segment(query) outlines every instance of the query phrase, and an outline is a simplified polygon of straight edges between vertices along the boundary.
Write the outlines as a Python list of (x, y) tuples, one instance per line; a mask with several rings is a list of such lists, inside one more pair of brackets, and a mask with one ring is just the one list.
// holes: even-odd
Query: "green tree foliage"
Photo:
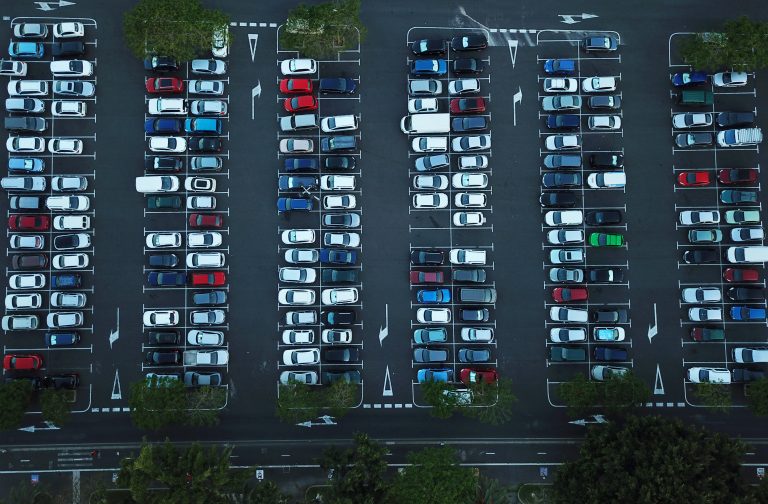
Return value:
[(445, 419), (450, 418), (459, 407), (455, 398), (444, 394), (444, 391), (454, 388), (449, 384), (444, 382), (433, 381), (429, 380), (421, 384), (421, 387), (424, 401), (431, 406), (430, 411), (430, 415), (438, 418)]
[(649, 387), (630, 371), (622, 376), (616, 376), (601, 382), (589, 379), (583, 375), (576, 375), (570, 381), (561, 383), (559, 391), (560, 397), (568, 408), (569, 415), (573, 417), (581, 416), (597, 408), (601, 409), (613, 415), (622, 415), (630, 413), (636, 407), (648, 401), (651, 394)]
[(157, 378), (150, 380), (144, 380), (132, 384), (128, 401), (131, 409), (131, 417), (134, 424), (141, 429), (156, 430), (177, 424), (183, 424), (188, 422), (187, 401), (186, 390), (182, 382), (163, 379), (159, 384)]
[(763, 69), (768, 67), (768, 23), (743, 16), (737, 19), (725, 22), (722, 31), (718, 33), (701, 33), (685, 40), (681, 46), (680, 53), (683, 61), (695, 68), (713, 70), (722, 69), (755, 70)]
[(728, 385), (713, 383), (699, 383), (694, 385), (694, 391), (695, 395), (701, 403), (713, 412), (728, 412), (732, 403), (731, 396), (731, 391)]
[(763, 378), (747, 385), (748, 389), (747, 399), (749, 407), (755, 415), (762, 416), (768, 416), (768, 378)]
[(321, 469), (332, 474), (330, 479), (331, 486), (327, 494), (332, 504), (377, 504), (383, 502), (389, 487), (389, 483), (385, 478), (387, 464), (385, 457), (387, 452), (386, 448), (375, 442), (370, 440), (366, 434), (357, 433), (354, 437), (354, 447), (343, 450), (333, 447), (325, 451), (320, 462)]
[(473, 392), (473, 407), (467, 407), (460, 409), (465, 416), (475, 418), (481, 422), (493, 425), (500, 425), (507, 422), (512, 418), (514, 411), (514, 406), (517, 401), (517, 399), (513, 392), (512, 381), (508, 379), (501, 379), (495, 384), (488, 384), (484, 382), (476, 383), (470, 387)]
[(70, 392), (65, 390), (45, 389), (40, 395), (40, 400), (43, 419), (52, 422), (57, 426), (61, 426), (65, 424), (69, 418), (71, 405), (71, 396)]
[(296, 423), (309, 420), (318, 416), (320, 409), (320, 401), (321, 395), (314, 390), (313, 386), (302, 383), (292, 381), (288, 384), (279, 386), (276, 408), (276, 415), (281, 420), (290, 423)]
[(231, 504), (289, 504), (291, 501), (287, 496), (281, 493), (277, 485), (271, 481), (260, 481), (252, 485), (247, 484), (241, 496), (235, 495), (231, 497)]
[(733, 502), (745, 492), (739, 473), (740, 461), (746, 447), (741, 442), (677, 420), (654, 416), (636, 417), (630, 416), (624, 424), (612, 423), (588, 429), (587, 438), (581, 447), (579, 459), (565, 464), (557, 471), (553, 489), (553, 502), (567, 504), (578, 502), (586, 504), (612, 502), (646, 504), (695, 502), (705, 504)]
[(573, 417), (582, 416), (599, 403), (600, 397), (599, 384), (595, 381), (589, 380), (584, 374), (577, 374), (569, 381), (561, 383), (559, 389), (559, 395), (562, 400), (567, 406), (569, 415)]
[(329, 415), (340, 418), (347, 414), (358, 402), (360, 397), (360, 389), (359, 385), (342, 380), (338, 380), (326, 388), (325, 387), (322, 400), (325, 407), (329, 408)]
[(5, 430), (15, 429), (21, 426), (24, 414), (30, 404), (32, 393), (32, 388), (30, 383), (24, 380), (17, 380), (6, 383), (0, 383), (0, 410), (0, 429)]
[(226, 405), (227, 399), (227, 389), (223, 387), (202, 386), (192, 390), (187, 391), (188, 411), (188, 415), (187, 424), (193, 426), (210, 426), (219, 424), (219, 415), (220, 409)]
[(486, 477), (481, 475), (477, 481), (477, 486), (475, 498), (470, 502), (477, 504), (509, 504), (513, 502), (517, 502), (517, 500), (513, 500), (511, 488), (503, 486), (498, 480)]
[(361, 0), (336, 0), (329, 2), (309, 6), (302, 4), (290, 11), (286, 23), (281, 28), (279, 33), (280, 47), (285, 50), (296, 50), (304, 57), (318, 58), (334, 56), (338, 51), (356, 47), (363, 40), (365, 33), (365, 29), (359, 17), (361, 4)]
[(452, 448), (445, 446), (437, 448), (428, 448), (408, 454), (408, 461), (410, 465), (397, 474), (393, 480), (388, 502), (394, 504), (439, 504), (454, 503), (458, 504), (473, 502), (476, 494), (477, 482), (473, 469), (460, 466), (456, 452)]
[(220, 10), (204, 8), (200, 0), (139, 0), (138, 4), (123, 16), (123, 33), (126, 45), (136, 58), (142, 59), (148, 54), (154, 54), (173, 57), (180, 61), (187, 61), (197, 56), (210, 54), (213, 32), (216, 27), (229, 26), (230, 18)]

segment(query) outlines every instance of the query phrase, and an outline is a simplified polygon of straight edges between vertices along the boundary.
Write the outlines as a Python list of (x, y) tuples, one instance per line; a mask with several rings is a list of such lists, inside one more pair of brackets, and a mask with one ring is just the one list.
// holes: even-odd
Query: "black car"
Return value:
[(57, 250), (69, 250), (81, 248), (85, 248), (86, 242), (82, 241), (81, 235), (77, 234), (65, 234), (59, 235), (54, 237), (54, 248)]
[(148, 335), (148, 340), (150, 345), (176, 345), (180, 343), (179, 334), (177, 331), (169, 330), (164, 331), (150, 331)]
[(226, 303), (227, 297), (226, 292), (222, 290), (212, 290), (214, 291), (194, 292), (192, 300), (195, 305), (221, 305)]
[(323, 225), (329, 227), (337, 227), (350, 228), (359, 226), (359, 215), (351, 213), (345, 213), (341, 214), (327, 214), (323, 216)]
[(346, 283), (359, 283), (359, 270), (353, 269), (338, 269), (322, 268), (321, 277), (322, 282), (331, 284)]
[(318, 169), (319, 165), (317, 158), (301, 158), (291, 157), (284, 160), (284, 169), (289, 172), (298, 171), (314, 171)]
[(589, 268), (587, 274), (587, 278), (590, 283), (619, 283), (624, 281), (624, 270), (620, 268)]
[(621, 97), (617, 95), (616, 96), (610, 95), (601, 95), (599, 96), (591, 96), (587, 103), (589, 108), (593, 110), (617, 110), (621, 108)]
[(602, 308), (591, 311), (591, 321), (594, 323), (605, 323), (610, 324), (623, 323), (627, 323), (629, 319), (628, 312), (625, 308)]
[(464, 35), (453, 37), (451, 41), (451, 48), (455, 51), (470, 51), (481, 50), (487, 48), (488, 44), (486, 36), (482, 34), (467, 34), (469, 35)]
[(437, 55), (445, 53), (446, 49), (446, 44), (445, 40), (439, 39), (422, 39), (414, 41), (411, 45), (411, 49), (414, 55), (420, 56), (433, 55)]
[(618, 41), (616, 38), (609, 36), (600, 35), (596, 36), (589, 36), (583, 39), (582, 44), (582, 48), (587, 52), (598, 52), (615, 51), (618, 47)]
[(579, 116), (574, 114), (564, 114), (562, 115), (549, 115), (546, 119), (546, 126), (550, 129), (563, 129), (567, 130), (579, 128), (580, 122)]
[(577, 173), (557, 172), (559, 173), (545, 173), (542, 177), (542, 186), (546, 188), (572, 187), (576, 187), (580, 186), (582, 182), (581, 175)]
[(733, 190), (729, 189), (721, 191), (720, 196), (720, 201), (725, 204), (757, 204), (758, 200), (758, 193), (755, 191)]
[(460, 310), (460, 320), (468, 322), (485, 322), (489, 321), (490, 317), (490, 311), (486, 308), (468, 308)]
[(151, 267), (170, 268), (177, 266), (179, 261), (177, 255), (170, 253), (164, 254), (149, 254), (149, 264)]
[(456, 74), (481, 74), (484, 70), (484, 65), (481, 60), (474, 58), (458, 58), (453, 61), (452, 71)]
[(323, 325), (329, 326), (350, 325), (354, 324), (356, 321), (356, 312), (352, 311), (323, 311), (321, 314), (321, 318)]
[(359, 352), (357, 348), (345, 348), (332, 348), (325, 350), (322, 355), (323, 362), (340, 363), (348, 363), (357, 362), (359, 359)]
[(620, 224), (622, 220), (621, 212), (617, 210), (596, 210), (585, 213), (585, 223), (590, 226), (599, 226)]
[(753, 287), (732, 287), (727, 290), (727, 297), (734, 301), (765, 301), (765, 291), (763, 288)]
[(591, 155), (589, 159), (591, 167), (597, 169), (603, 168), (606, 169), (618, 169), (623, 168), (624, 164), (623, 162), (624, 156), (617, 153), (596, 153)]
[(177, 365), (181, 364), (182, 358), (181, 352), (177, 350), (169, 350), (167, 351), (155, 351), (147, 352), (145, 358), (146, 364), (153, 365)]
[(750, 112), (722, 112), (717, 115), (716, 122), (719, 127), (724, 128), (750, 125), (754, 123), (755, 117), (754, 113)]
[(159, 56), (154, 56), (144, 60), (144, 66), (145, 70), (160, 72), (167, 72), (179, 70), (179, 63), (174, 59), (169, 57)]
[(47, 388), (62, 389), (69, 389), (73, 390), (78, 388), (80, 383), (79, 375), (75, 373), (71, 373), (69, 374), (50, 375), (44, 377), (42, 381), (43, 386)]
[(220, 152), (222, 149), (222, 144), (221, 140), (216, 138), (196, 137), (188, 139), (188, 148), (190, 152)]
[(13, 269), (19, 270), (42, 269), (48, 267), (48, 257), (44, 254), (17, 254), (12, 256), (11, 261)]
[(471, 116), (473, 117), (454, 118), (452, 121), (452, 131), (459, 132), (483, 130), (488, 128), (488, 124), (486, 118), (481, 116)]
[(682, 257), (684, 262), (688, 264), (701, 264), (716, 263), (720, 261), (720, 256), (716, 250), (712, 248), (696, 248), (698, 249), (687, 250), (684, 252)]
[(565, 168), (563, 169), (571, 168), (578, 169), (582, 166), (581, 156), (570, 154), (550, 154), (544, 157), (543, 163), (546, 168), (552, 169)]
[(444, 261), (444, 253), (439, 250), (423, 249), (421, 250), (415, 250), (411, 251), (411, 263), (414, 265), (441, 265)]
[(571, 192), (547, 192), (540, 195), (540, 202), (541, 206), (547, 208), (571, 208), (575, 206), (577, 201), (575, 193)]
[(176, 209), (180, 209), (182, 205), (182, 201), (180, 196), (152, 196), (147, 198), (147, 208), (151, 210)]
[(325, 169), (334, 170), (334, 169), (347, 170), (354, 170), (356, 166), (356, 162), (354, 157), (346, 156), (333, 156), (329, 157), (326, 157), (323, 162)]
[(356, 90), (357, 84), (353, 79), (347, 78), (322, 78), (319, 83), (318, 90), (320, 94), (353, 94)]
[(183, 162), (181, 158), (160, 156), (145, 157), (145, 169), (149, 171), (162, 172), (179, 172), (183, 167)]
[(324, 371), (321, 375), (323, 384), (331, 384), (337, 381), (343, 381), (347, 383), (352, 383), (357, 384), (361, 383), (361, 375), (359, 371), (355, 370), (348, 371)]
[(688, 133), (682, 133), (675, 136), (675, 145), (680, 148), (687, 148), (711, 146), (714, 142), (714, 139), (712, 133), (706, 132), (701, 132), (695, 133), (692, 132)]
[(747, 382), (756, 381), (765, 378), (766, 374), (764, 371), (747, 368), (732, 368), (732, 382)]
[(83, 42), (75, 41), (68, 41), (66, 42), (54, 42), (51, 47), (52, 56), (56, 57), (75, 56), (80, 56), (85, 54), (85, 46)]

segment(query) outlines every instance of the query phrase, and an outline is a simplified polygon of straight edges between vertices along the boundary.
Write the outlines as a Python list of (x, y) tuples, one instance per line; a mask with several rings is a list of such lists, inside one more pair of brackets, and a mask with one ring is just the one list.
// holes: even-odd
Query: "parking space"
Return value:
[(295, 52), (278, 50), (278, 70), (280, 77), (276, 83), (277, 162), (278, 262), (278, 360), (279, 383), (286, 384), (293, 380), (315, 385), (327, 385), (337, 381), (361, 384), (363, 337), (363, 255), (363, 202), (362, 195), (363, 161), (360, 106), (360, 53), (359, 48), (338, 53), (337, 59), (317, 60), (303, 58)]
[[(537, 33), (538, 97), (540, 104), (541, 175), (542, 239), (547, 341), (549, 398), (556, 403), (558, 385), (578, 372), (600, 381), (615, 373), (622, 373), (633, 367), (629, 288), (630, 288), (626, 215), (626, 176), (624, 172), (623, 128), (624, 124), (620, 37), (616, 32), (578, 33), (545, 30)], [(588, 50), (587, 43), (596, 46)]]

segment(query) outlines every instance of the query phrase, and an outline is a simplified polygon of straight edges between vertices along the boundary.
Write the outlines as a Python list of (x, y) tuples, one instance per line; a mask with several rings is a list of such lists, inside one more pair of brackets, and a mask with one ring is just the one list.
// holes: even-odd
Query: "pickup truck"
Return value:
[(717, 144), (722, 147), (727, 147), (751, 145), (756, 145), (762, 142), (762, 132), (760, 128), (744, 128), (742, 129), (731, 129), (719, 132), (717, 135)]
[(228, 352), (225, 350), (189, 350), (183, 352), (183, 366), (222, 366), (228, 364)]

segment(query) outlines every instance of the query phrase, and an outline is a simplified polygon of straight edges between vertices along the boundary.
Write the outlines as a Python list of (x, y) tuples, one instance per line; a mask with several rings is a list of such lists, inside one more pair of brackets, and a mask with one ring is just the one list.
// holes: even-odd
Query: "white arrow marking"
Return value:
[(310, 428), (311, 428), (313, 424), (312, 423), (311, 421), (307, 421), (296, 424), (296, 425), (299, 426)]
[(513, 125), (516, 126), (516, 104), (521, 103), (522, 97), (522, 92), (520, 86), (517, 92), (513, 95)]
[(57, 430), (61, 429), (50, 421), (45, 421), (45, 427), (36, 427), (33, 425), (26, 427), (20, 428), (17, 430), (33, 433), (36, 431), (53, 430)]
[(584, 13), (583, 12), (581, 16), (582, 20), (587, 19), (593, 18), (597, 18), (599, 16), (592, 14)]
[(383, 341), (388, 335), (388, 304), (385, 304), (385, 324), (380, 328), (379, 335), (380, 345), (383, 346)]
[(654, 323), (651, 325), (649, 325), (648, 332), (648, 336), (649, 342), (652, 342), (652, 338), (656, 335), (658, 334), (657, 323), (657, 313), (656, 304), (655, 302), (653, 306), (654, 316)]
[(570, 424), (581, 425), (579, 426), (584, 426), (586, 425), (586, 421), (583, 419), (578, 419), (580, 420), (570, 421), (569, 422)]
[[(43, 11), (51, 11), (55, 8), (51, 7), (51, 2), (33, 2), (38, 5), (37, 9)], [(34, 430), (30, 431), (34, 433)]]
[(665, 394), (664, 389), (664, 388), (659, 365), (657, 364), (656, 376), (655, 380), (654, 393), (656, 395), (661, 395)]
[(113, 383), (113, 387), (111, 395), (111, 400), (117, 400), (122, 398), (121, 392), (121, 388), (119, 378), (119, 373), (117, 369), (115, 371), (115, 375)]
[(570, 15), (557, 15), (562, 18), (561, 22), (568, 24), (574, 24), (583, 20), (598, 17), (597, 15), (585, 13), (580, 14)]
[(385, 373), (385, 381), (383, 389), (382, 395), (386, 397), (390, 397), (394, 395), (392, 390), (390, 374), (389, 370), (387, 365)]
[(116, 319), (117, 321), (115, 330), (110, 332), (109, 339), (110, 349), (112, 349), (112, 347), (113, 343), (119, 339), (119, 306), (117, 309), (117, 314)]
[(509, 48), (511, 60), (513, 68), (514, 68), (515, 64), (516, 54), (518, 46), (518, 40), (507, 40), (507, 43)]
[(258, 38), (258, 34), (253, 34), (249, 33), (248, 36), (249, 43), (252, 60), (252, 63), (255, 59), (255, 56)]
[(255, 119), (255, 98), (260, 97), (261, 91), (260, 81), (257, 81), (257, 85), (253, 88), (252, 89), (252, 120)]
[(574, 24), (578, 22), (574, 19), (572, 15), (557, 15), (564, 19), (560, 21), (566, 24)]

